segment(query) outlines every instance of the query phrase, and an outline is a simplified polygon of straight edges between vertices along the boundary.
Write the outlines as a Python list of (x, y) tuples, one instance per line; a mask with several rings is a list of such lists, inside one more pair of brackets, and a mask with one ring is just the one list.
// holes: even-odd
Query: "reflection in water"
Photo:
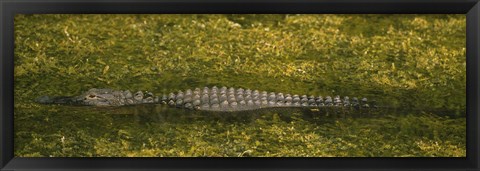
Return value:
[(304, 108), (268, 108), (248, 111), (228, 112), (222, 112), (202, 111), (179, 108), (174, 108), (163, 105), (146, 104), (142, 105), (115, 107), (95, 107), (85, 106), (79, 107), (61, 106), (71, 112), (72, 110), (80, 112), (92, 111), (93, 109), (119, 122), (128, 122), (140, 125), (151, 123), (169, 123), (173, 124), (178, 123), (190, 124), (197, 123), (222, 122), (226, 124), (254, 124), (257, 119), (264, 118), (269, 118), (276, 114), (284, 122), (288, 123), (294, 120), (301, 120), (313, 124), (325, 124), (344, 119), (352, 119), (359, 118), (366, 119), (371, 118), (394, 119), (408, 116), (417, 117), (421, 117), (427, 115), (437, 117), (446, 116), (453, 119), (462, 117), (455, 114), (463, 111), (416, 110), (392, 108), (375, 108), (359, 110), (355, 109), (346, 109), (342, 107)]
[(112, 118), (121, 117), (126, 117), (131, 118), (138, 123), (141, 124), (152, 122), (159, 123), (169, 122), (170, 123), (181, 123), (204, 122), (215, 122), (220, 121), (229, 124), (236, 124), (238, 123), (247, 124), (251, 123), (262, 116), (270, 116), (274, 114), (278, 114), (280, 119), (285, 122), (290, 122), (294, 116), (295, 117), (307, 121), (311, 121), (323, 119), (324, 120), (349, 117), (364, 117), (375, 114), (375, 115), (380, 114), (376, 111), (357, 111), (355, 110), (347, 111), (334, 108), (307, 109), (295, 108), (269, 108), (250, 111), (230, 112), (222, 112), (200, 111), (167, 107), (163, 105), (141, 105), (137, 106), (128, 106), (109, 109), (111, 110), (105, 113), (110, 113)]

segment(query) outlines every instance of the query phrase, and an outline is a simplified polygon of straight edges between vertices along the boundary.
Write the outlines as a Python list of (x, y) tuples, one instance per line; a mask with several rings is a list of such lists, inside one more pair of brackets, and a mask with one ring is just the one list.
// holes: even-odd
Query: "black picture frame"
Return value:
[[(0, 0), (1, 26), (1, 47), (0, 78), (1, 82), (0, 101), (0, 169), (5, 170), (139, 170), (262, 170), (381, 170), (391, 169), (408, 170), (442, 169), (447, 170), (479, 170), (480, 138), (479, 134), (480, 126), (480, 120), (478, 116), (480, 109), (480, 104), (478, 100), (480, 96), (480, 86), (479, 81), (480, 63), (480, 4), (478, 0), (156, 0), (152, 1), (142, 0), (74, 0), (70, 1), (48, 0)], [(467, 50), (467, 158), (448, 158), (444, 157), (430, 158), (419, 157), (415, 158), (282, 158), (22, 158), (14, 157), (13, 151), (13, 116), (14, 32), (13, 19), (15, 14), (32, 14), (34, 13), (62, 13), (81, 14), (140, 13), (144, 14), (161, 13), (267, 13), (319, 13), (342, 14), (360, 14), (364, 13), (379, 14), (465, 14), (467, 19)]]

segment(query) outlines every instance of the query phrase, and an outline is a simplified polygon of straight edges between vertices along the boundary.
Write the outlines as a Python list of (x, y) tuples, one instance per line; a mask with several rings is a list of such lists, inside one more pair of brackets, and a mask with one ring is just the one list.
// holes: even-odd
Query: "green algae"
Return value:
[[(15, 20), (15, 156), (315, 156), (404, 156), (466, 156), (465, 110), (466, 102), (465, 16), (459, 15), (213, 15), (16, 15)], [(215, 85), (247, 88), (296, 94), (347, 95), (375, 99), (380, 105), (411, 110), (401, 114), (393, 112), (373, 117), (339, 117), (305, 118), (304, 111), (264, 111), (239, 120), (232, 116), (217, 116), (187, 117), (192, 111), (161, 109), (146, 110), (56, 106), (35, 104), (32, 99), (42, 95), (76, 95), (91, 88), (105, 88), (153, 91), (158, 94), (191, 88)], [(173, 114), (166, 115), (165, 110)]]

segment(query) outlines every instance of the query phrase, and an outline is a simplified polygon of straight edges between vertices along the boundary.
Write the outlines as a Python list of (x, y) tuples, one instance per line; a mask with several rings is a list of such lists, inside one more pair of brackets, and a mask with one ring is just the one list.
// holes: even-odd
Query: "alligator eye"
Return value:
[(94, 95), (89, 95), (90, 99), (91, 98), (97, 97)]

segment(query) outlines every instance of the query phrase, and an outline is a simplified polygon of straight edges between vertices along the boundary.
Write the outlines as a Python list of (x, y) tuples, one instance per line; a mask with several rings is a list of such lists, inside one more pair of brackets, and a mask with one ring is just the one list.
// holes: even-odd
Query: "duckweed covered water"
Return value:
[[(15, 20), (15, 156), (82, 156), (265, 156), (292, 157), (301, 156), (324, 157), (336, 156), (397, 157), (449, 156), (466, 157), (465, 82), (466, 78), (465, 55), (465, 17), (461, 15), (290, 15), (16, 15)], [(44, 95), (72, 96), (92, 88), (108, 88), (124, 90), (147, 90), (158, 94), (213, 85), (246, 88), (294, 94), (357, 96), (376, 100), (379, 105), (388, 107), (367, 113), (353, 112), (343, 115), (332, 112), (295, 109), (262, 110), (229, 113), (192, 111), (157, 105), (147, 105), (103, 108), (83, 106), (42, 105), (32, 102), (36, 97)]]

